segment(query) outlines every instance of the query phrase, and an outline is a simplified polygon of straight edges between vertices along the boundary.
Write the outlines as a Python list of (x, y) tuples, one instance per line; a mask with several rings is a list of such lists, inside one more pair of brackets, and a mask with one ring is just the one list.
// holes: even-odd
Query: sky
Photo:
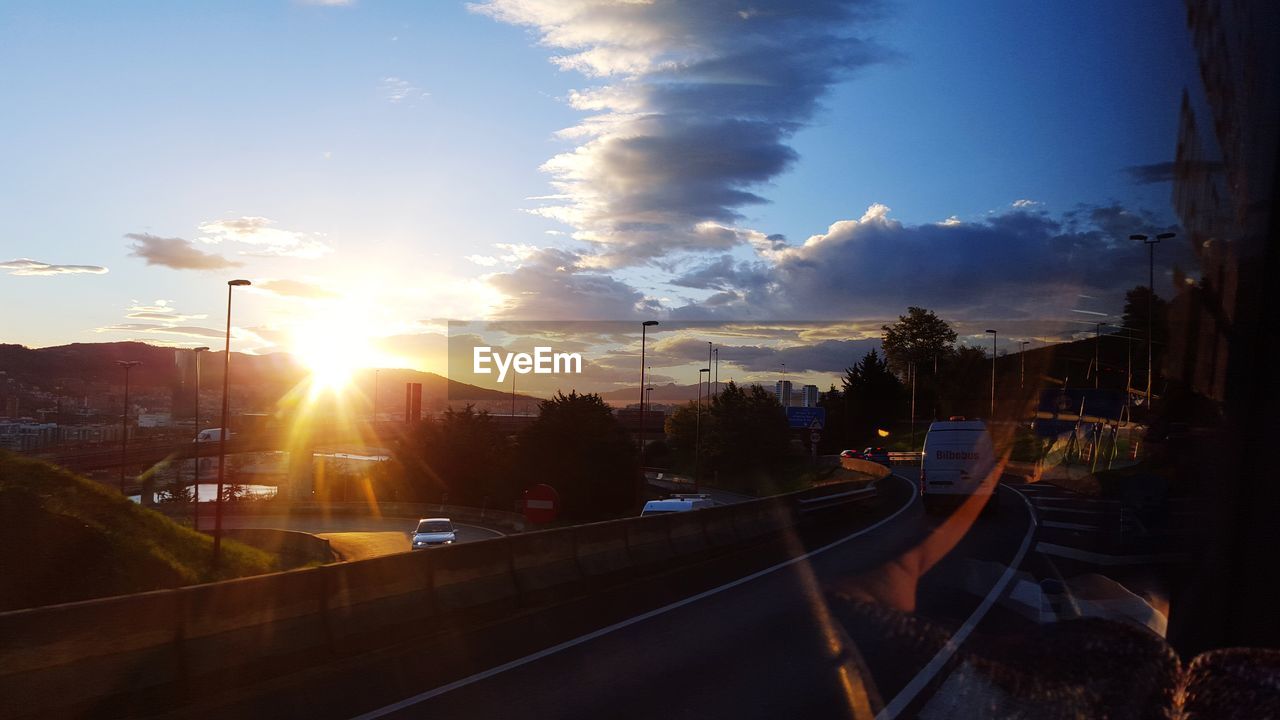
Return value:
[[(0, 212), (0, 341), (34, 346), (135, 339), (187, 347), (221, 342), (228, 278), (250, 279), (233, 299), (233, 350), (340, 356), (352, 364), (442, 371), (448, 320), (568, 322), (664, 320), (656, 341), (703, 346), (708, 322), (767, 328), (773, 351), (804, 349), (814, 381), (849, 365), (908, 304), (929, 307), (956, 325), (964, 342), (986, 343), (985, 327), (1000, 327), (1002, 342), (1054, 343), (1118, 315), (1124, 290), (1145, 282), (1146, 250), (1127, 235), (1176, 229), (1165, 166), (1174, 156), (1179, 98), (1195, 74), (1179, 2), (984, 3), (757, 0), (726, 2), (491, 0), (476, 3), (264, 0), (206, 3), (4, 2), (0, 4)], [(1175, 241), (1159, 248), (1157, 291), (1170, 295), (1174, 267), (1191, 271), (1189, 251)], [(752, 330), (729, 342), (754, 347), (760, 335)], [(630, 358), (635, 338), (608, 347)]]

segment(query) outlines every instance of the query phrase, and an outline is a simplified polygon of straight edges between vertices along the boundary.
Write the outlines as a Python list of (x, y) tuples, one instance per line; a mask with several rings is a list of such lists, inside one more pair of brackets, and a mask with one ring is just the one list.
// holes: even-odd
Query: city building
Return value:
[(805, 385), (802, 387), (801, 402), (801, 406), (808, 408), (818, 407), (819, 395), (819, 388), (815, 385)]
[(792, 389), (792, 382), (788, 380), (782, 380), (775, 383), (774, 393), (780, 404), (786, 407), (791, 407)]

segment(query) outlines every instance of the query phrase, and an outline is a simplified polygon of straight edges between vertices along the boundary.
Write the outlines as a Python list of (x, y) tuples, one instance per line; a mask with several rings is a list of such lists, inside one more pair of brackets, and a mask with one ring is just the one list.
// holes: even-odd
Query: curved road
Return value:
[[(1013, 491), (1000, 492), (1000, 512), (993, 518), (976, 519), (976, 507), (943, 520), (925, 515), (909, 478), (892, 477), (882, 481), (878, 508), (847, 508), (842, 519), (810, 527), (697, 566), (674, 568), (665, 574), (536, 611), (516, 614), (470, 631), (419, 638), (400, 647), (265, 683), (218, 707), (205, 708), (211, 715), (284, 713), (312, 717), (743, 717), (864, 717), (887, 705), (918, 713), (917, 692), (935, 677), (928, 668), (945, 666), (946, 638), (963, 639), (987, 610), (1009, 576), (1008, 566), (1021, 563), (1035, 525), (1027, 507)], [(983, 624), (1007, 621), (993, 610)]]
[[(416, 526), (417, 518), (354, 516), (292, 515), (227, 515), (223, 517), (224, 529), (277, 529), (304, 532), (326, 538), (341, 560), (355, 560), (410, 551), (409, 534)], [(502, 532), (482, 527), (455, 522), (457, 542), (468, 542), (502, 536)], [(202, 524), (212, 521), (205, 519)]]

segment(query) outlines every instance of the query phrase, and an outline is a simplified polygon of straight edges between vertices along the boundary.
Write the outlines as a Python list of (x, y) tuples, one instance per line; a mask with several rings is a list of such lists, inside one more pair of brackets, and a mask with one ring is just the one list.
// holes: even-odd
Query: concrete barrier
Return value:
[[(432, 629), (481, 607), (496, 611), (553, 591), (579, 586), (582, 580), (606, 578), (643, 570), (771, 534), (796, 524), (799, 499), (850, 490), (856, 485), (834, 485), (816, 490), (680, 514), (632, 518), (511, 536), (389, 556), (190, 587), (0, 613), (0, 719), (51, 713), (113, 698), (112, 703), (153, 687), (168, 693), (210, 683), (232, 685), (327, 661), (332, 655), (374, 649)], [(449, 513), (418, 505), (384, 504), (381, 511), (424, 516)], [(332, 512), (334, 507), (311, 504), (311, 511)], [(281, 512), (279, 503), (263, 512)]]
[(180, 597), (173, 590), (146, 593), (0, 613), (0, 699), (0, 718), (10, 718), (52, 707), (72, 705), (118, 693), (125, 689), (162, 685), (179, 679), (181, 666), (177, 630), (181, 613)]
[(642, 518), (637, 518), (621, 521), (626, 529), (626, 533), (629, 557), (635, 566), (651, 565), (665, 562), (673, 556), (668, 531), (668, 522), (670, 513)]
[(583, 576), (577, 561), (575, 528), (568, 528), (532, 533), (520, 538), (520, 542), (512, 543), (512, 566), (517, 586), (522, 594), (573, 584), (581, 580)]
[(668, 533), (672, 551), (676, 555), (694, 554), (707, 549), (708, 545), (704, 530), (704, 518), (714, 509), (706, 509), (697, 511), (673, 514), (668, 517)]
[(278, 555), (286, 567), (295, 567), (312, 563), (330, 563), (336, 559), (328, 540), (308, 533), (275, 529), (224, 529), (222, 536), (266, 551)]
[(379, 637), (394, 633), (401, 627), (422, 627), (436, 615), (430, 551), (417, 551), (374, 558), (369, 561), (334, 564), (323, 569), (325, 597), (324, 601), (328, 632), (335, 652), (350, 652), (376, 645)]
[(578, 526), (574, 528), (577, 544), (576, 552), (579, 565), (586, 576), (603, 576), (627, 570), (632, 565), (628, 551), (627, 536), (627, 527), (625, 523), (613, 521)]
[(437, 609), (442, 612), (493, 604), (514, 599), (517, 593), (512, 564), (511, 538), (504, 538), (459, 544), (442, 549), (417, 551), (423, 553), (437, 553), (431, 558), (433, 585)]
[(186, 675), (199, 676), (237, 666), (268, 662), (283, 656), (322, 650), (328, 645), (323, 614), (324, 589), (322, 568), (307, 569), (188, 587), (171, 591), (180, 598), (181, 664)]
[(714, 512), (708, 511), (704, 517), (704, 533), (708, 544), (714, 547), (728, 547), (741, 541), (735, 527), (733, 514), (730, 506), (724, 510), (714, 509)]

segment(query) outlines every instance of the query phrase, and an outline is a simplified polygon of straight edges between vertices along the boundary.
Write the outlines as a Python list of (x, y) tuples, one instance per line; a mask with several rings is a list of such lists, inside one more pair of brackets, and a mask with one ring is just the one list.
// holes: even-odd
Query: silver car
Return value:
[(449, 518), (426, 518), (419, 520), (415, 529), (411, 534), (411, 546), (415, 550), (452, 544), (457, 540), (454, 526)]

